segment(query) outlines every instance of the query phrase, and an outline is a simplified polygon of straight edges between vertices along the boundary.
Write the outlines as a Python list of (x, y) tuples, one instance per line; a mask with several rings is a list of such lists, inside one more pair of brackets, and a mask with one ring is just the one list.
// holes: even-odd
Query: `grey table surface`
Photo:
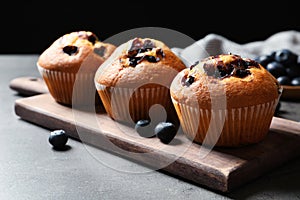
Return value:
[[(69, 151), (54, 151), (48, 142), (49, 130), (43, 128), (20, 119), (14, 112), (14, 104), (15, 100), (23, 97), (9, 88), (9, 84), (12, 79), (24, 76), (40, 77), (35, 64), (39, 55), (0, 55), (0, 91), (0, 102), (1, 106), (0, 113), (0, 200), (14, 200), (69, 199), (156, 199), (259, 199), (300, 199), (300, 158), (296, 158), (227, 194), (211, 190), (171, 175), (159, 170), (152, 171), (139, 164), (98, 149), (94, 149), (98, 156), (113, 159), (114, 164), (120, 168), (129, 166), (133, 169), (143, 173), (135, 173), (120, 171), (102, 163), (91, 154), (83, 143), (72, 139), (67, 142), (70, 147)], [(281, 117), (292, 120), (300, 121), (300, 102), (290, 102), (282, 101), (281, 112)]]

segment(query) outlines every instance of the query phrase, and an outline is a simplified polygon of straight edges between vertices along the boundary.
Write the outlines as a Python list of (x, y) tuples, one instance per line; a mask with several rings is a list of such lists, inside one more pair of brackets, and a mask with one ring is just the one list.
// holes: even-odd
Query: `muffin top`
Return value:
[(247, 106), (256, 105), (272, 101), (280, 97), (281, 91), (279, 84), (275, 77), (269, 73), (266, 69), (257, 62), (248, 58), (244, 58), (238, 55), (228, 54), (221, 54), (219, 55), (210, 56), (199, 61), (179, 73), (174, 79), (171, 85), (171, 95), (174, 100), (191, 105), (198, 105), (202, 108), (210, 109), (212, 98), (217, 101), (219, 100), (223, 100), (227, 101), (227, 108), (237, 108)]
[(99, 67), (95, 77), (95, 82), (107, 87), (130, 87), (139, 84), (154, 83), (169, 86), (174, 78), (178, 73), (180, 71), (187, 68), (180, 58), (175, 55), (167, 45), (160, 41), (152, 38), (141, 38), (137, 37), (119, 46), (109, 59)]
[(112, 44), (106, 43), (99, 41), (98, 37), (93, 32), (89, 31), (76, 31), (64, 35), (59, 38), (50, 45), (39, 57), (37, 62), (38, 66), (46, 69), (67, 72), (71, 72), (75, 73), (80, 69), (86, 71), (94, 72), (98, 69), (99, 65), (103, 63), (111, 54), (115, 50), (116, 46)]

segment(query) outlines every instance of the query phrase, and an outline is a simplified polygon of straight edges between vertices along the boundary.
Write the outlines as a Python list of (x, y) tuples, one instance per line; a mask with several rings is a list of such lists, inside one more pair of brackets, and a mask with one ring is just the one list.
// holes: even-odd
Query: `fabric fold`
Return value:
[(256, 41), (243, 44), (240, 44), (230, 40), (220, 35), (212, 33), (207, 35), (203, 38), (190, 45), (183, 49), (174, 47), (172, 49), (185, 63), (188, 66), (203, 58), (207, 57), (211, 55), (215, 55), (223, 53), (228, 53), (237, 54), (243, 57), (247, 57), (253, 59), (258, 56), (266, 54), (269, 54), (273, 51), (284, 49), (288, 49), (299, 55), (300, 55), (300, 32), (293, 30), (288, 30), (286, 31), (282, 31), (274, 34), (264, 40), (260, 41)]

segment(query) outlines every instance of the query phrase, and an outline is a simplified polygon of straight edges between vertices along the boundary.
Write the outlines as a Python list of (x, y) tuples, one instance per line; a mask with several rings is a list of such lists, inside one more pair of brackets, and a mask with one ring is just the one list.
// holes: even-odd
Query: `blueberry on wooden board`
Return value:
[(64, 130), (55, 130), (51, 132), (49, 137), (48, 140), (51, 145), (56, 149), (60, 149), (64, 148), (68, 140), (68, 137)]
[(142, 137), (149, 138), (154, 137), (155, 135), (153, 131), (153, 127), (150, 120), (144, 119), (137, 121), (137, 123), (135, 125), (135, 129), (138, 134)]
[(160, 140), (163, 143), (167, 144), (171, 142), (176, 135), (177, 131), (177, 129), (176, 127), (173, 123), (169, 122), (161, 122), (157, 124), (154, 130), (155, 134)]

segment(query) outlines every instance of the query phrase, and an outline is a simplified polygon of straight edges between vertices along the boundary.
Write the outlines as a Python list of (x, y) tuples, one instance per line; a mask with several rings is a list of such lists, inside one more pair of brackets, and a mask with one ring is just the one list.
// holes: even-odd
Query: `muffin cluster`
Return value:
[[(198, 61), (188, 67), (165, 43), (157, 39), (136, 37), (118, 46), (108, 43), (101, 42), (93, 32), (87, 31), (79, 31), (66, 34), (59, 38), (42, 53), (38, 59), (37, 66), (52, 96), (56, 102), (67, 106), (88, 104), (95, 95), (100, 99), (97, 103), (101, 104), (110, 118), (116, 121), (132, 126), (140, 136), (149, 138), (156, 136), (165, 144), (171, 143), (179, 128), (178, 122), (182, 128), (183, 133), (193, 142), (208, 146), (235, 147), (258, 143), (267, 136), (272, 119), (281, 94), (281, 87), (277, 79), (264, 67), (257, 61), (234, 54), (225, 54), (213, 55)], [(166, 119), (161, 119), (164, 113), (155, 111), (151, 108), (156, 105), (162, 106), (166, 115)]]

